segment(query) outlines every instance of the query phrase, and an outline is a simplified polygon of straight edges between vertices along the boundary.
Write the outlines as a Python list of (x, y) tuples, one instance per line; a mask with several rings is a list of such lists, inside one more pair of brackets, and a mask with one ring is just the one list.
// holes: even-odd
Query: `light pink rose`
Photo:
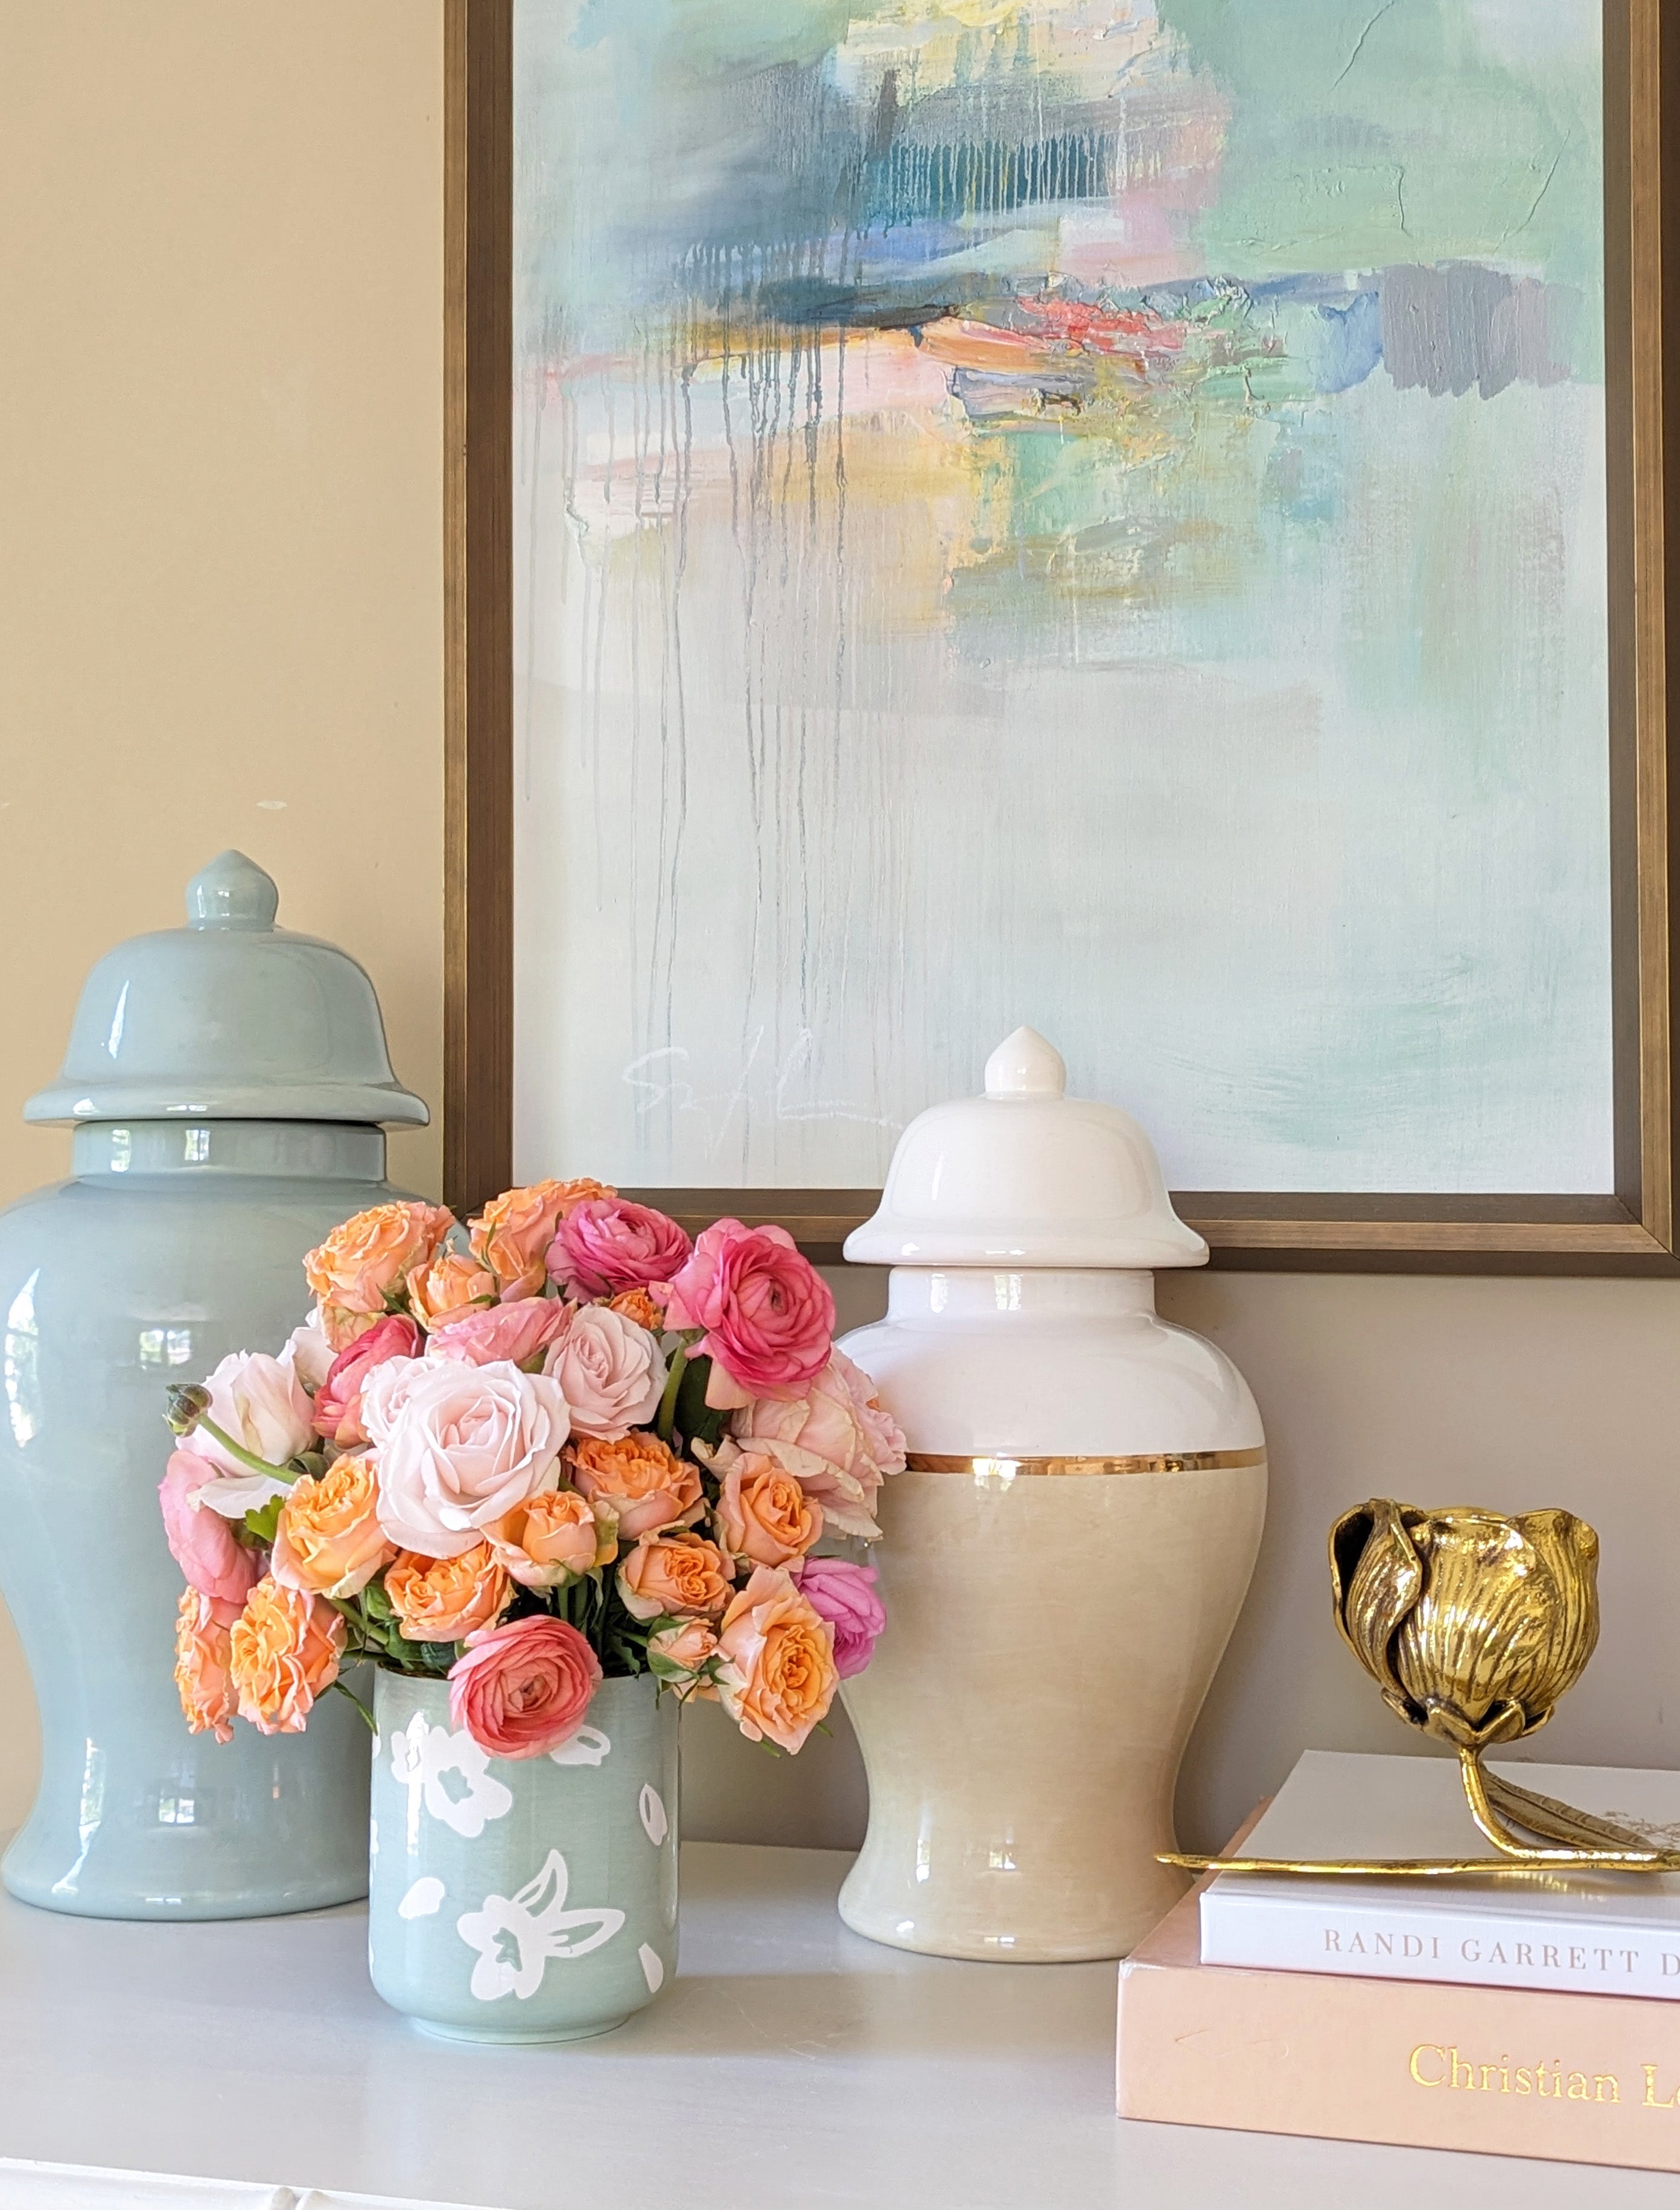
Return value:
[(505, 1362), (523, 1367), (550, 1346), (567, 1325), (571, 1309), (559, 1300), (533, 1296), (515, 1302), (472, 1309), (437, 1329), (429, 1338), (427, 1355), (435, 1359), (450, 1359), (474, 1365)]
[[(312, 1406), (293, 1365), (263, 1353), (236, 1352), (222, 1359), (203, 1383), (210, 1399), (206, 1413), (238, 1446), (278, 1469), (316, 1443)], [(228, 1518), (237, 1519), (289, 1488), (289, 1480), (259, 1474), (225, 1450), (200, 1424), (179, 1441), (179, 1450), (200, 1459), (203, 1466), (198, 1494), (202, 1501)]]
[(579, 1434), (612, 1441), (651, 1420), (657, 1411), (667, 1376), (666, 1362), (656, 1339), (639, 1325), (605, 1306), (586, 1305), (574, 1309), (565, 1331), (548, 1350), (543, 1371), (558, 1385), (568, 1407), (572, 1429)]
[(868, 1377), (837, 1349), (803, 1395), (791, 1399), (757, 1398), (731, 1415), (730, 1430), (743, 1448), (771, 1457), (822, 1503), (828, 1531), (873, 1540), (881, 1533), (873, 1515), (882, 1477), (904, 1469), (904, 1439), (890, 1416), (880, 1408)]
[(369, 1440), (361, 1422), (361, 1396), (366, 1380), (377, 1367), (393, 1357), (412, 1358), (419, 1355), (423, 1338), (419, 1325), (405, 1315), (390, 1314), (378, 1321), (336, 1357), (314, 1398), (313, 1418), (317, 1434), (346, 1450), (363, 1448)]
[(549, 1276), (576, 1296), (607, 1296), (668, 1279), (685, 1265), (692, 1247), (685, 1231), (665, 1214), (625, 1199), (595, 1199), (577, 1205), (562, 1219), (547, 1254)]
[(708, 1401), (716, 1405), (740, 1404), (752, 1396), (796, 1397), (828, 1362), (836, 1314), (831, 1294), (784, 1229), (776, 1227), (750, 1229), (728, 1217), (701, 1233), (688, 1262), (670, 1282), (656, 1285), (671, 1328), (706, 1331), (698, 1348), (734, 1387), (709, 1390)]
[(661, 1682), (675, 1694), (679, 1703), (718, 1700), (713, 1676), (718, 1669), (716, 1633), (711, 1624), (702, 1617), (680, 1620), (650, 1634), (648, 1644), (650, 1667)]
[(492, 1629), (476, 1631), (467, 1638), (467, 1652), (449, 1672), (450, 1719), (456, 1728), (464, 1727), (480, 1748), (493, 1757), (523, 1759), (543, 1756), (576, 1735), (603, 1676), (599, 1660), (583, 1635), (575, 1627), (547, 1615), (535, 1614)]
[(874, 1591), (875, 1569), (837, 1558), (807, 1557), (793, 1572), (801, 1595), (834, 1630), (833, 1655), (837, 1674), (843, 1681), (863, 1671), (869, 1665), (875, 1642), (886, 1625), (886, 1613)]
[(323, 1327), (319, 1305), (312, 1307), (305, 1321), (293, 1331), (280, 1355), (280, 1363), (291, 1366), (307, 1391), (312, 1393), (319, 1389), (336, 1356)]
[(455, 1557), (476, 1546), (492, 1525), (541, 1490), (557, 1486), (557, 1460), (568, 1433), (567, 1405), (557, 1384), (504, 1362), (477, 1367), (452, 1360), (391, 1360), (376, 1368), (363, 1391), (362, 1417), (378, 1455), (380, 1524), (397, 1547), (432, 1557)]
[(172, 1454), (158, 1493), (168, 1547), (190, 1588), (208, 1601), (212, 1619), (223, 1627), (231, 1627), (262, 1573), (256, 1552), (238, 1542), (225, 1517), (191, 1501), (206, 1480), (203, 1458), (178, 1447)]

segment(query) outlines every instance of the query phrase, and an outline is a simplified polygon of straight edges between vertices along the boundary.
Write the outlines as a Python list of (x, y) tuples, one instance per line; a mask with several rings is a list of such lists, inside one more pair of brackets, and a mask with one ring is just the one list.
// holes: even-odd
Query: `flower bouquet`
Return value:
[(566, 2039), (607, 2030), (655, 1995), (675, 1964), (677, 1706), (715, 1699), (750, 1740), (795, 1753), (827, 1715), (839, 1679), (864, 1668), (885, 1621), (869, 1567), (836, 1551), (873, 1541), (880, 1481), (903, 1466), (903, 1440), (861, 1372), (832, 1346), (832, 1298), (784, 1231), (720, 1220), (692, 1244), (678, 1223), (593, 1181), (545, 1181), (500, 1195), (462, 1230), (448, 1211), (420, 1203), (386, 1203), (343, 1223), (303, 1263), (317, 1305), (279, 1353), (234, 1353), (199, 1386), (172, 1391), (168, 1418), (178, 1440), (160, 1490), (168, 1543), (187, 1579), (177, 1624), (177, 1682), (188, 1726), (229, 1740), (237, 1718), (269, 1734), (296, 1733), (351, 1665), (371, 1661), (375, 1676), (369, 1955), (377, 1990), (432, 2032), (492, 2042)]
[(167, 1541), (187, 1579), (177, 1627), (177, 1682), (189, 1728), (230, 1741), (235, 1716), (270, 1734), (300, 1731), (316, 1700), (362, 1660), (397, 1674), (447, 1682), (450, 1719), (490, 1758), (553, 1755), (576, 1733), (601, 1680), (650, 1673), (680, 1701), (717, 1700), (748, 1739), (794, 1753), (826, 1716), (839, 1679), (864, 1668), (885, 1620), (869, 1567), (817, 1547), (877, 1538), (873, 1505), (883, 1476), (903, 1468), (903, 1439), (857, 1368), (832, 1346), (832, 1296), (783, 1229), (720, 1220), (692, 1243), (674, 1220), (589, 1180), (543, 1181), (501, 1194), (462, 1230), (446, 1210), (416, 1202), (384, 1204), (346, 1221), (303, 1261), (316, 1307), (279, 1353), (233, 1353), (199, 1386), (172, 1390), (168, 1420), (178, 1439), (160, 1490)]

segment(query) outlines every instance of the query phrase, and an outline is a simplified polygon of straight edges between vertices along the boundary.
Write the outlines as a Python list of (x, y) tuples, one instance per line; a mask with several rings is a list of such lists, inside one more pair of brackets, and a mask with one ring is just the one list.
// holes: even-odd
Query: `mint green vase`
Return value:
[(0, 1585), (22, 1641), (41, 1714), (42, 1772), (37, 1802), (3, 1858), (4, 1885), (24, 1901), (66, 1912), (122, 1918), (199, 1919), (259, 1915), (347, 1901), (366, 1892), (366, 1726), (343, 1697), (328, 1696), (300, 1736), (264, 1737), (240, 1721), (230, 1745), (187, 1731), (173, 1683), (175, 1617), (184, 1578), (167, 1550), (156, 1492), (172, 1446), (163, 1418), (167, 1384), (201, 1379), (230, 1350), (279, 1350), (308, 1306), (301, 1255), (341, 1218), (399, 1195), (384, 1180), (384, 1124), (423, 1122), (426, 1108), (395, 1082), (372, 986), (357, 963), (331, 945), (275, 927), (275, 885), (247, 859), (225, 853), (189, 886), (187, 927), (132, 939), (100, 962), (84, 986), (59, 1084), (30, 1102), (27, 1118), (75, 1125), (72, 1178), (0, 1212)]
[(369, 1965), (378, 1994), (428, 2033), (492, 2044), (583, 2040), (608, 2032), (653, 2000), (674, 1976), (678, 1956), (678, 1705), (649, 1675), (605, 1681), (596, 1691), (583, 1728), (556, 1753), (518, 1760), (489, 1757), (450, 1719), (447, 1684), (380, 1671), (377, 1682), (369, 1903)]

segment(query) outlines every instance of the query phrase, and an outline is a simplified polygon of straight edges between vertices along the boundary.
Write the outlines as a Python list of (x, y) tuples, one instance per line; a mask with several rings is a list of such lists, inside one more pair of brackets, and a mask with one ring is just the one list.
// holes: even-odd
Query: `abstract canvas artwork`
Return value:
[(1061, 1046), (1075, 1089), (1138, 1111), (1180, 1189), (1598, 1193), (1612, 1187), (1601, 27), (1591, 0), (519, 0), (515, 18), (516, 1166), (647, 1185), (834, 1187), (878, 1183), (901, 1126), (927, 1102), (975, 1089), (988, 1049), (1022, 1021)]

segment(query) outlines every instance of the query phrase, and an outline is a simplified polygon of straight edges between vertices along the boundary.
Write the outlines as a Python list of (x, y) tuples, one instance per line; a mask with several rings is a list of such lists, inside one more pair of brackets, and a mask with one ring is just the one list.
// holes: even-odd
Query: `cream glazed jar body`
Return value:
[[(1265, 1440), (1254, 1398), (1236, 1368), (1212, 1344), (1159, 1320), (1151, 1271), (1090, 1264), (1087, 1252), (1194, 1264), (1206, 1255), (1198, 1239), (1171, 1215), (1151, 1150), (1135, 1123), (1112, 1108), (1061, 1098), (1061, 1060), (1030, 1032), (1018, 1032), (988, 1066), (988, 1096), (922, 1116), (905, 1134), (878, 1217), (848, 1243), (848, 1256), (941, 1252), (963, 1262), (894, 1266), (886, 1319), (845, 1338), (905, 1433), (908, 1470), (887, 1483), (879, 1509), (885, 1538), (876, 1555), (888, 1623), (869, 1668), (843, 1691), (863, 1751), (871, 1790), (868, 1831), (840, 1911), (855, 1931), (900, 1947), (967, 1959), (1036, 1962), (1124, 1956), (1183, 1891), (1185, 1878), (1155, 1853), (1174, 1848), (1173, 1794), (1184, 1748), (1240, 1610), (1257, 1553), (1266, 1511)], [(1015, 1114), (1017, 1101), (1059, 1109), (1080, 1117), (1070, 1145), (1055, 1109)], [(1015, 1247), (980, 1265), (975, 1243)]]

